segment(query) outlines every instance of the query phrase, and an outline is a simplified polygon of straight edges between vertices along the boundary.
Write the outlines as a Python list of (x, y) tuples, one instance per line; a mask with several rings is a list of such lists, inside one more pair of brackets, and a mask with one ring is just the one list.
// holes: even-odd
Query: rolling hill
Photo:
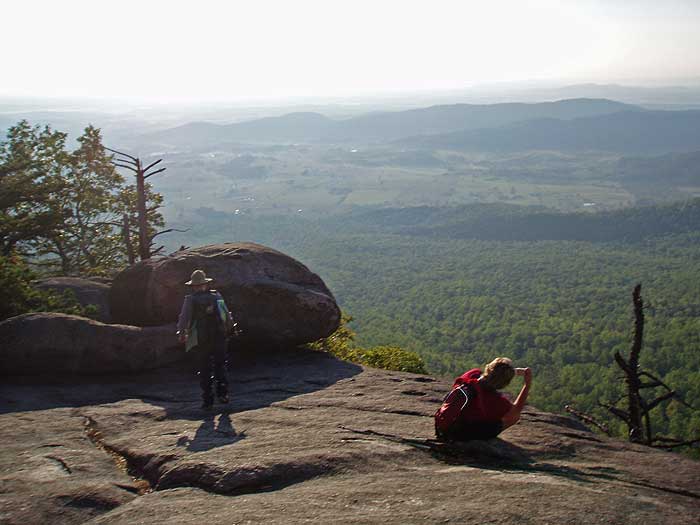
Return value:
[(450, 149), (454, 150), (504, 152), (536, 150), (585, 151), (602, 151), (641, 154), (650, 154), (691, 151), (700, 148), (700, 111), (696, 110), (681, 111), (626, 111), (568, 120), (551, 118), (522, 121), (496, 128), (470, 129), (440, 135), (411, 137), (398, 142), (404, 146), (425, 149)]
[(353, 142), (364, 143), (392, 141), (417, 135), (428, 135), (508, 125), (525, 120), (546, 118), (559, 119), (569, 119), (608, 114), (621, 111), (636, 112), (636, 107), (605, 99), (573, 99), (553, 102), (531, 104), (513, 103), (482, 105), (462, 104), (434, 106), (406, 111), (373, 113), (343, 120), (334, 120), (317, 113), (291, 113), (283, 116), (266, 118), (226, 125), (197, 122), (141, 136), (145, 141), (180, 147), (202, 147), (228, 143)]

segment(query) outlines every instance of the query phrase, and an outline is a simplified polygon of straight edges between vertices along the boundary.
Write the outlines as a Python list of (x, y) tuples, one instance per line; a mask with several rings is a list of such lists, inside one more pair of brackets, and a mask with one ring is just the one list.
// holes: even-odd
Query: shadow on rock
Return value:
[(517, 445), (499, 438), (487, 440), (478, 440), (463, 442), (435, 442), (430, 448), (434, 458), (454, 466), (460, 465), (504, 472), (519, 472), (536, 473), (565, 478), (569, 480), (588, 483), (593, 482), (597, 479), (615, 479), (616, 469), (609, 469), (593, 472), (589, 469), (585, 470), (578, 469), (570, 466), (538, 461), (536, 455)]
[[(200, 407), (201, 394), (193, 360), (188, 360), (169, 367), (144, 373), (91, 376), (57, 376), (5, 377), (0, 388), (0, 414), (70, 407), (81, 407), (108, 404), (130, 399), (137, 399), (165, 410), (165, 418), (200, 420), (207, 415)], [(234, 352), (229, 369), (229, 390), (230, 404), (220, 408), (229, 414), (262, 408), (291, 397), (324, 389), (343, 379), (352, 377), (363, 371), (360, 366), (339, 360), (328, 354), (303, 348), (257, 349)]]
[(192, 439), (184, 436), (178, 440), (177, 445), (183, 447), (192, 452), (200, 452), (223, 446), (230, 445), (246, 438), (245, 431), (236, 432), (232, 424), (229, 413), (223, 411), (219, 416), (217, 421), (216, 414), (209, 414), (205, 416), (203, 421)]

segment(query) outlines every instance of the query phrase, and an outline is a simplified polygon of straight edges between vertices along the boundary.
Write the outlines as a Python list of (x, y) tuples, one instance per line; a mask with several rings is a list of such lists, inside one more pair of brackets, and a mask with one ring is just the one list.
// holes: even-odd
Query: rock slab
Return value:
[(54, 313), (34, 313), (17, 316), (0, 322), (0, 373), (4, 375), (30, 375), (63, 373), (74, 374), (95, 374), (129, 372), (156, 368), (183, 358), (185, 349), (177, 341), (174, 325), (147, 328), (121, 325), (110, 325), (78, 316)]
[(108, 324), (111, 320), (109, 305), (109, 293), (110, 285), (89, 279), (73, 277), (52, 277), (36, 281), (36, 286), (41, 289), (56, 291), (60, 293), (69, 290), (74, 293), (77, 300), (83, 307), (93, 305), (97, 310), (95, 318), (99, 321)]
[(78, 383), (0, 383), (0, 501), (0, 521), (9, 525), (33, 523), (90, 523), (94, 525), (228, 523), (496, 523), (500, 524), (551, 523), (679, 524), (696, 523), (700, 506), (700, 472), (697, 462), (681, 456), (597, 435), (570, 418), (527, 408), (520, 423), (492, 440), (464, 445), (434, 443), (432, 417), (450, 383), (419, 375), (369, 369), (336, 360), (323, 353), (291, 349), (267, 354), (266, 360), (235, 354), (231, 377), (231, 403), (201, 411), (198, 384), (194, 375), (164, 371)]
[(176, 322), (184, 297), (189, 292), (186, 283), (194, 269), (203, 269), (214, 281), (211, 286), (221, 292), (234, 316), (241, 325), (247, 337), (253, 340), (288, 345), (301, 344), (329, 336), (338, 326), (340, 321), (340, 311), (332, 294), (320, 277), (296, 260), (278, 251), (254, 243), (226, 243), (181, 251), (166, 257), (139, 262), (117, 275), (110, 290), (110, 306), (114, 322), (140, 326), (155, 326)]

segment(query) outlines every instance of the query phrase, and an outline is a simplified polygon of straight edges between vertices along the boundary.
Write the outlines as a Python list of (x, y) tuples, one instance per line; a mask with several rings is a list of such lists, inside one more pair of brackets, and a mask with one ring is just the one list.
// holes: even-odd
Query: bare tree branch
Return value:
[(669, 399), (675, 397), (676, 395), (675, 391), (669, 391), (662, 395), (661, 395), (652, 401), (647, 404), (646, 412), (648, 412), (654, 408), (659, 404), (664, 401)]
[(651, 446), (655, 448), (669, 449), (674, 448), (687, 446), (691, 446), (697, 443), (700, 443), (700, 438), (685, 441), (672, 438), (658, 437), (653, 440), (654, 443)]
[(135, 173), (138, 173), (137, 169), (130, 166), (124, 164), (120, 164), (116, 162), (112, 162), (115, 166), (131, 170), (132, 171)]
[(594, 426), (609, 436), (611, 435), (609, 428), (606, 424), (599, 422), (592, 416), (583, 412), (579, 411), (571, 406), (566, 404), (565, 410), (570, 413), (583, 422)]
[(606, 409), (619, 418), (626, 422), (629, 422), (629, 414), (624, 410), (614, 406), (602, 403), (599, 403), (600, 406)]
[(161, 162), (164, 159), (160, 159), (156, 161), (155, 161), (146, 167), (145, 167), (143, 171), (146, 172), (151, 168)]
[(185, 230), (173, 228), (168, 228), (170, 229), (163, 230), (156, 233), (151, 236), (149, 240), (152, 241), (159, 235), (174, 232), (179, 232), (184, 233), (189, 231), (189, 229), (183, 229)]
[(137, 158), (130, 155), (126, 153), (116, 150), (106, 147), (105, 148), (105, 149), (111, 152), (124, 156), (129, 158), (135, 162), (138, 160)]
[(152, 176), (161, 172), (165, 171), (167, 168), (163, 167), (165, 168), (161, 168), (153, 172), (146, 175), (144, 175), (144, 179), (146, 179)]

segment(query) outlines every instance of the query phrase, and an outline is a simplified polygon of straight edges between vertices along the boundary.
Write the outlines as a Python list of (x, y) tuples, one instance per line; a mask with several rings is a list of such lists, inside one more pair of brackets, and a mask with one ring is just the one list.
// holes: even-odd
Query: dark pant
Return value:
[(459, 441), (482, 440), (490, 439), (495, 437), (502, 432), (503, 426), (501, 422), (477, 422), (469, 423), (459, 422), (447, 431), (439, 431), (436, 426), (436, 435), (439, 439), (451, 441)]
[(200, 381), (200, 386), (202, 390), (202, 396), (205, 402), (213, 402), (212, 385), (215, 383), (216, 395), (220, 397), (227, 395), (228, 391), (228, 381), (226, 371), (226, 340), (222, 338), (210, 344), (201, 344), (194, 350), (198, 353), (197, 370)]

